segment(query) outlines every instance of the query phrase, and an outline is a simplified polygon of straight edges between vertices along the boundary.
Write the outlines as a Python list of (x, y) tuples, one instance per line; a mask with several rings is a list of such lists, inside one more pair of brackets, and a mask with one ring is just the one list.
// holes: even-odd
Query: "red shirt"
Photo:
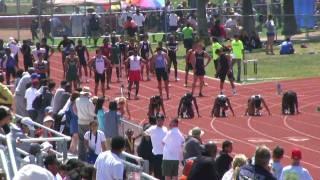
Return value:
[(111, 47), (108, 43), (108, 45), (104, 45), (100, 47), (101, 51), (102, 51), (102, 55), (108, 58), (110, 58), (111, 52)]

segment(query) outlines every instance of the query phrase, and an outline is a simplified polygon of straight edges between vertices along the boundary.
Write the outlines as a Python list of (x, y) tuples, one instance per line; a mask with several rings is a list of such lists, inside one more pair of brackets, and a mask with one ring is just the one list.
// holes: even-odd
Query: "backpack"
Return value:
[(97, 15), (93, 15), (90, 19), (89, 25), (92, 31), (93, 30), (99, 30), (100, 29), (99, 18)]

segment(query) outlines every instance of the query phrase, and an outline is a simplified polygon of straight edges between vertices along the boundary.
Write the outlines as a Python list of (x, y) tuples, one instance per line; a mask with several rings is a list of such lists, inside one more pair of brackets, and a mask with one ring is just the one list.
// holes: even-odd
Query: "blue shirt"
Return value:
[(166, 68), (165, 58), (163, 54), (157, 54), (155, 62), (155, 68), (158, 69), (162, 68)]
[(106, 124), (105, 113), (103, 109), (99, 109), (101, 110), (98, 110), (97, 114), (97, 118), (99, 125), (99, 130), (100, 130), (104, 132), (105, 132)]
[(294, 50), (293, 45), (291, 41), (285, 41), (281, 43), (280, 55), (281, 54), (293, 54), (294, 52)]
[(118, 125), (120, 124), (120, 120), (121, 116), (117, 111), (109, 111), (105, 113), (105, 131), (104, 131), (106, 138), (111, 138), (117, 136), (119, 136)]

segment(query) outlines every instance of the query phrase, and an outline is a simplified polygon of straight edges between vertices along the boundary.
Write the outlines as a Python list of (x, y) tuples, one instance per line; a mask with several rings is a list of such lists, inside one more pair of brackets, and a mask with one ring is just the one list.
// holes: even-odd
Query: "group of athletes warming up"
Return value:
[[(119, 39), (112, 33), (109, 43), (109, 38), (105, 38), (101, 47), (96, 50), (96, 55), (90, 59), (87, 48), (83, 45), (81, 39), (76, 44), (65, 36), (57, 48), (62, 52), (62, 59), (65, 78), (72, 84), (75, 90), (80, 82), (81, 76), (87, 83), (88, 69), (94, 72), (95, 86), (94, 92), (97, 96), (100, 84), (102, 96), (105, 96), (105, 87), (110, 90), (110, 85), (113, 67), (116, 71), (117, 81), (120, 82), (120, 78), (123, 77), (122, 68), (122, 64), (124, 67), (124, 73), (128, 83), (127, 99), (131, 99), (131, 91), (135, 88), (134, 99), (139, 99), (139, 91), (140, 81), (144, 79), (144, 73), (146, 73), (146, 80), (150, 81), (150, 74), (155, 74), (157, 81), (157, 87), (159, 91), (159, 95), (151, 96), (148, 113), (148, 117), (157, 116), (162, 110), (165, 117), (166, 114), (163, 99), (163, 85), (165, 90), (167, 99), (170, 99), (169, 88), (170, 67), (173, 63), (175, 81), (179, 81), (177, 73), (177, 57), (178, 43), (173, 35), (169, 36), (165, 46), (160, 41), (154, 52), (152, 49), (151, 44), (148, 40), (148, 35), (143, 35), (140, 42), (136, 43), (135, 39), (131, 39), (127, 43), (122, 35)], [(212, 109), (210, 113), (211, 117), (226, 117), (229, 109), (234, 117), (235, 114), (229, 98), (223, 93), (225, 78), (228, 77), (232, 90), (234, 96), (236, 93), (233, 71), (232, 49), (219, 45), (218, 41), (213, 38), (212, 45), (213, 52), (212, 57), (205, 51), (205, 47), (201, 41), (191, 42), (183, 42), (186, 49), (186, 64), (185, 87), (188, 87), (188, 77), (189, 71), (193, 70), (193, 80), (191, 92), (185, 94), (180, 100), (177, 113), (179, 117), (187, 119), (195, 117), (194, 108), (195, 106), (198, 117), (202, 117), (200, 115), (195, 92), (197, 82), (199, 81), (199, 97), (203, 97), (204, 77), (206, 73), (205, 69), (213, 58), (216, 70), (216, 78), (220, 78), (220, 93), (214, 100)], [(270, 116), (271, 113), (263, 96), (258, 94), (249, 97), (245, 114), (251, 116), (262, 116), (261, 111), (264, 107)], [(297, 95), (294, 91), (288, 91), (283, 94), (282, 105), (282, 114), (292, 114), (299, 113)], [(84, 74), (85, 78), (81, 75)]]

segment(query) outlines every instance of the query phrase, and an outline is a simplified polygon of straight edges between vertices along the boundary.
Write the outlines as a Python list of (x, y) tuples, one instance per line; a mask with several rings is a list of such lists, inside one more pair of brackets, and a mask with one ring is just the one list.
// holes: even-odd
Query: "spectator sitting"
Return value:
[(291, 38), (286, 38), (286, 40), (285, 41), (281, 43), (280, 48), (280, 55), (290, 54), (294, 54), (295, 50), (294, 49), (293, 44), (290, 39)]
[[(38, 137), (53, 137), (53, 134), (42, 128), (38, 128), (35, 133), (35, 136)], [(52, 129), (53, 128), (54, 120), (50, 115), (48, 115), (44, 118), (43, 123), (43, 125), (48, 128)]]

